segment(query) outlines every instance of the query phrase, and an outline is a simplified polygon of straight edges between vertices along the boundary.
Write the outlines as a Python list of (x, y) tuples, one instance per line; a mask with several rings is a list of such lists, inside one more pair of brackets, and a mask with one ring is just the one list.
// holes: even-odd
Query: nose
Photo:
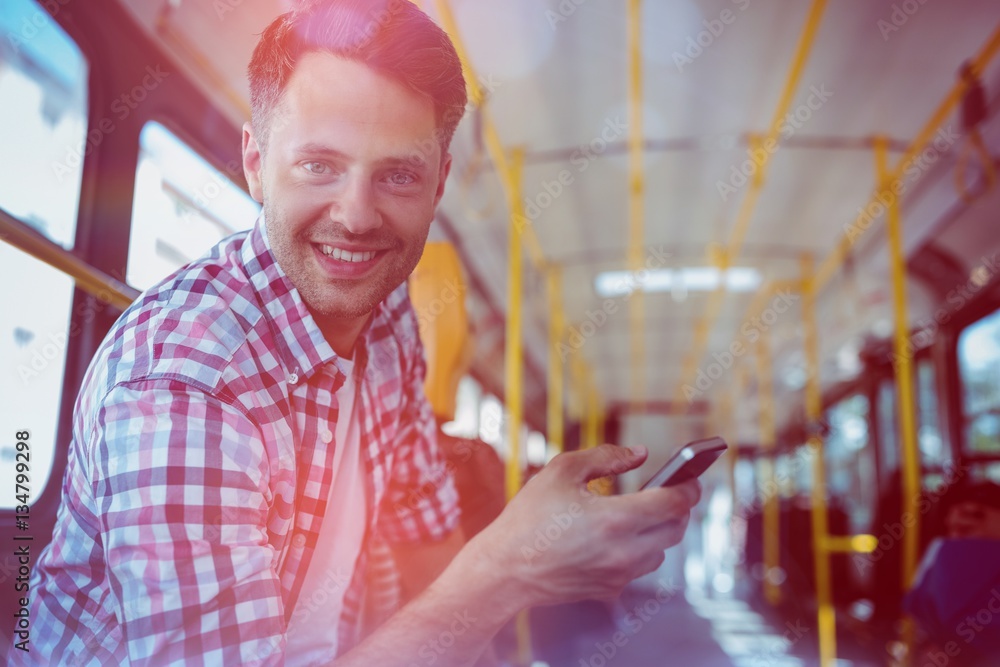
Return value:
[(341, 224), (352, 233), (360, 235), (373, 230), (381, 226), (381, 217), (376, 206), (374, 189), (369, 179), (361, 177), (348, 178), (330, 207), (330, 216), (333, 221)]

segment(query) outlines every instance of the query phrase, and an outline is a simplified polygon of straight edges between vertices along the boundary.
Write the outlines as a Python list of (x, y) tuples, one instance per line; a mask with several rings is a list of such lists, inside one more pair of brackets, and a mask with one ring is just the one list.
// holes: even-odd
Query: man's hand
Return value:
[(494, 523), (473, 539), (458, 558), (481, 558), (510, 579), (505, 590), (515, 608), (592, 598), (606, 599), (617, 596), (625, 585), (637, 577), (657, 569), (664, 559), (664, 550), (682, 540), (691, 509), (700, 499), (700, 486), (695, 480), (672, 488), (657, 488), (621, 496), (605, 497), (592, 494), (585, 489), (589, 480), (634, 469), (646, 460), (647, 452), (606, 445), (590, 450), (560, 454), (523, 488)]
[(408, 664), (415, 655), (428, 656), (449, 667), (470, 667), (481, 657), (491, 638), (516, 612), (527, 607), (590, 598), (614, 598), (630, 580), (656, 569), (664, 559), (663, 550), (681, 541), (691, 509), (701, 495), (697, 481), (666, 489), (658, 488), (618, 497), (595, 496), (586, 490), (586, 481), (636, 468), (647, 458), (646, 450), (633, 451), (606, 445), (595, 449), (559, 455), (524, 487), (492, 524), (473, 538), (429, 588), (356, 648), (335, 661), (334, 667), (365, 667), (375, 664)]

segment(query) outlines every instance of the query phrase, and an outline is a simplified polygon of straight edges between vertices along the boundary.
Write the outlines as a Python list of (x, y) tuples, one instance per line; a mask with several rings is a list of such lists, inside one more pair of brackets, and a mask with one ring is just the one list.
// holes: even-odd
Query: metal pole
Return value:
[(549, 265), (546, 272), (548, 297), (550, 310), (547, 418), (548, 441), (561, 453), (564, 449), (564, 365), (560, 346), (565, 328), (562, 300), (561, 268), (556, 265)]
[(770, 347), (768, 336), (764, 333), (758, 340), (756, 348), (756, 357), (758, 392), (760, 412), (760, 445), (764, 453), (762, 478), (771, 483), (764, 485), (763, 530), (763, 552), (765, 568), (764, 590), (767, 601), (773, 606), (777, 606), (781, 600), (781, 590), (775, 582), (774, 576), (780, 567), (780, 512), (777, 482), (775, 478), (775, 464), (774, 457), (776, 441), (775, 412)]
[(825, 477), (824, 443), (822, 433), (817, 427), (822, 418), (822, 405), (817, 322), (816, 317), (816, 294), (812, 256), (805, 256), (802, 261), (804, 343), (807, 368), (807, 381), (805, 389), (806, 418), (811, 430), (808, 443), (813, 455), (812, 528), (816, 585), (817, 615), (820, 661), (821, 667), (833, 667), (836, 656), (836, 629), (835, 610), (832, 602), (831, 577), (828, 547), (828, 525)]
[[(628, 202), (629, 220), (628, 266), (634, 277), (643, 267), (643, 247), (645, 243), (644, 224), (644, 181), (642, 105), (643, 101), (641, 35), (641, 0), (629, 0), (627, 8), (627, 31), (629, 56), (628, 97), (629, 120), (628, 135), (629, 159), (629, 198)], [(644, 306), (642, 286), (636, 285), (629, 301), (629, 310), (631, 341), (631, 374), (633, 386), (631, 400), (636, 401), (644, 400), (646, 388), (644, 362), (645, 335), (644, 330)]]

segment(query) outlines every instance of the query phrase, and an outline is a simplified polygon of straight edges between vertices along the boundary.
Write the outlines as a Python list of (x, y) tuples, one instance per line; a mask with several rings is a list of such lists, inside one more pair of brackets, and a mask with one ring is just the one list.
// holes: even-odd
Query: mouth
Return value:
[(373, 249), (353, 250), (327, 244), (313, 243), (312, 246), (319, 260), (320, 265), (331, 278), (341, 279), (350, 278), (361, 278), (380, 261), (387, 251), (383, 249)]
[(347, 263), (359, 263), (368, 262), (375, 258), (380, 251), (375, 250), (357, 251), (348, 250), (337, 247), (324, 244), (318, 244), (317, 247), (322, 254), (335, 260)]

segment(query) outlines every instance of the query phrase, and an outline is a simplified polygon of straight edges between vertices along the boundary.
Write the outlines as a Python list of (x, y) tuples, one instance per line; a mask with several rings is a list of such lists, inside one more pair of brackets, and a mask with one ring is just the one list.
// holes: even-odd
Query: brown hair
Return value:
[(436, 119), (436, 137), (445, 152), (466, 107), (466, 87), (457, 53), (447, 34), (409, 0), (306, 0), (297, 8), (276, 18), (262, 33), (248, 66), (252, 124), (258, 133), (258, 143), (263, 151), (273, 112), (299, 58), (311, 51), (325, 51), (366, 65), (432, 100)]

